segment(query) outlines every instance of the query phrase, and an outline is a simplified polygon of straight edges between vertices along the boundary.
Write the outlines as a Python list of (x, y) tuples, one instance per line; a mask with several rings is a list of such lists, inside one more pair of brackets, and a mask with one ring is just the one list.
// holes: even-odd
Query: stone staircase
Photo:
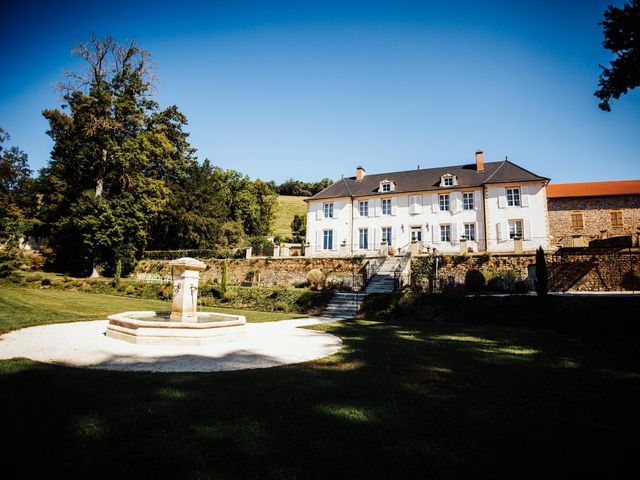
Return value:
[(370, 280), (365, 290), (365, 296), (374, 293), (386, 293), (393, 292), (394, 288), (394, 273), (393, 271), (397, 264), (398, 259), (394, 257), (388, 257), (374, 276)]
[(339, 319), (355, 317), (359, 309), (360, 303), (364, 295), (362, 293), (342, 292), (336, 292), (331, 299), (326, 308), (323, 314), (323, 317)]

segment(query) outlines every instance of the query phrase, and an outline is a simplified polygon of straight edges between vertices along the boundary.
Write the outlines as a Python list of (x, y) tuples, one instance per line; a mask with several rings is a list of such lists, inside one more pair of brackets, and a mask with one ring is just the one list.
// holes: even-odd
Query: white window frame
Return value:
[(410, 240), (413, 244), (414, 240), (414, 233), (418, 233), (418, 234), (420, 238), (415, 240), (415, 241), (420, 242), (422, 242), (422, 227), (420, 226), (411, 226), (410, 229)]
[(388, 226), (384, 226), (386, 227), (381, 227), (381, 242), (387, 241), (386, 242), (387, 246), (392, 244), (392, 227)]
[[(325, 250), (329, 250), (327, 251), (333, 250), (333, 229), (324, 229), (323, 232), (323, 240), (322, 249)], [(328, 239), (329, 237), (330, 241), (329, 245), (327, 245), (327, 237)]]
[[(450, 199), (450, 195), (448, 194), (439, 194), (439, 199), (438, 197), (439, 203), (439, 210), (442, 211), (450, 211), (450, 206), (451, 204)], [(443, 206), (447, 206), (444, 209)]]
[[(521, 219), (511, 219), (507, 221), (509, 233), (509, 239), (513, 239), (516, 237), (523, 239), (524, 237), (524, 221)], [(519, 236), (518, 234), (519, 231)]]
[(369, 215), (369, 202), (367, 201), (359, 201), (359, 215), (362, 217), (368, 217)]
[(391, 215), (392, 213), (392, 199), (390, 198), (386, 198), (382, 199), (381, 204), (382, 215)]
[(451, 224), (440, 224), (440, 240), (441, 242), (450, 243), (451, 241)]
[(475, 192), (463, 192), (463, 210), (475, 210)]
[(447, 187), (454, 186), (454, 181), (453, 177), (447, 176), (449, 177), (443, 177), (443, 179), (442, 183), (444, 187)]
[(522, 206), (522, 198), (521, 191), (520, 187), (510, 187), (505, 189), (505, 191), (507, 206), (513, 207), (514, 206)]
[(332, 202), (326, 202), (328, 203), (323, 203), (323, 210), (324, 218), (334, 218), (334, 203)]
[(392, 191), (390, 182), (383, 182), (381, 185), (381, 191), (384, 192), (390, 192)]
[[(468, 241), (476, 241), (476, 224), (474, 223), (464, 223), (464, 234)], [(469, 234), (472, 233), (472, 235)]]
[[(358, 241), (359, 249), (362, 250), (368, 250), (369, 246), (368, 232), (369, 228), (360, 228), (359, 231)], [(362, 241), (365, 240), (364, 242)]]

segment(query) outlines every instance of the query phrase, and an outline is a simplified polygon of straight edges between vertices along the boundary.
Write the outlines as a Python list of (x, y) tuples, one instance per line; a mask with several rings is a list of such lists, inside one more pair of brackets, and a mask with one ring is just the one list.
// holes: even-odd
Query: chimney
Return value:
[(362, 166), (358, 166), (356, 169), (356, 181), (360, 181), (364, 178), (365, 174), (365, 170)]
[(483, 153), (480, 149), (475, 152), (476, 166), (476, 170), (479, 171), (484, 171), (484, 158)]

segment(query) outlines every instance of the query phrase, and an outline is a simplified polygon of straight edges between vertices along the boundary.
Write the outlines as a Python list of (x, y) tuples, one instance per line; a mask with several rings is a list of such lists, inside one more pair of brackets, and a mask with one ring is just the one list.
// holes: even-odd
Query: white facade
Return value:
[(390, 235), (390, 243), (400, 254), (408, 250), (414, 239), (422, 251), (430, 247), (444, 253), (461, 253), (460, 241), (463, 235), (467, 234), (467, 248), (473, 251), (514, 252), (514, 236), (521, 236), (524, 250), (533, 250), (539, 246), (548, 247), (548, 233), (545, 183), (541, 181), (508, 184), (490, 184), (483, 187), (464, 188), (456, 186), (420, 192), (398, 192), (392, 191), (354, 198), (346, 197), (310, 200), (308, 206), (306, 256), (323, 256), (376, 255), (385, 248), (383, 237)]

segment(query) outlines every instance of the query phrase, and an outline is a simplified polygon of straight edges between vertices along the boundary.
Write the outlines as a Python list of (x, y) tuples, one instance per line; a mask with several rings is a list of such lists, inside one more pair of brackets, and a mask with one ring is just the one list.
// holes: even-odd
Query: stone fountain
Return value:
[(245, 317), (240, 315), (232, 315), (213, 312), (197, 312), (198, 287), (200, 272), (207, 268), (204, 263), (192, 258), (185, 257), (169, 262), (173, 269), (173, 300), (171, 312), (139, 311), (125, 312), (108, 316), (109, 322), (106, 333), (107, 337), (136, 344), (157, 345), (203, 345), (219, 339), (237, 336), (243, 332), (246, 321)]

